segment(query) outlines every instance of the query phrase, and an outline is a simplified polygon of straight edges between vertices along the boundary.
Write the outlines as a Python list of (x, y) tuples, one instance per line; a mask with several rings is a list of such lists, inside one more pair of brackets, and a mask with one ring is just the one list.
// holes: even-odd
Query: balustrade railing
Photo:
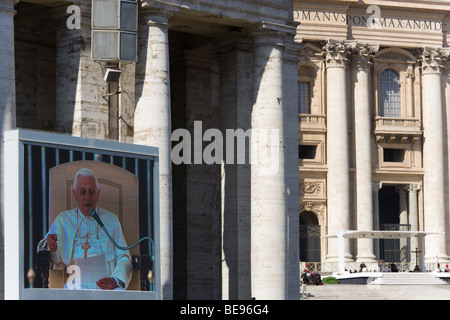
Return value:
[[(299, 266), (300, 274), (307, 268), (311, 271), (315, 270), (316, 271), (324, 274), (333, 273), (338, 271), (338, 262), (300, 262)], [(389, 273), (390, 271), (390, 264), (394, 263), (396, 267), (399, 272), (413, 272), (416, 264), (412, 261), (410, 262), (385, 262), (386, 267)], [(446, 264), (436, 262), (432, 263), (425, 263), (425, 270), (422, 270), (422, 272), (432, 272), (436, 271), (445, 272), (450, 272), (450, 268), (445, 266)], [(355, 273), (360, 272), (360, 262), (349, 261), (351, 262), (345, 262), (345, 267), (348, 272)], [(382, 272), (381, 268), (381, 264), (377, 262), (371, 263), (365, 262), (366, 267), (366, 271), (362, 272)]]
[(419, 119), (411, 119), (393, 118), (377, 117), (374, 121), (376, 130), (392, 130), (397, 131), (395, 130), (408, 131), (421, 131), (421, 123)]

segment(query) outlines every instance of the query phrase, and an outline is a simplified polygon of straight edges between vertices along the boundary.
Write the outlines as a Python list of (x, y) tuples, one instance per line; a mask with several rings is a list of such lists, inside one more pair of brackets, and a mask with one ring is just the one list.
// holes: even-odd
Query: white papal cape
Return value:
[[(61, 269), (70, 265), (72, 258), (74, 239), (78, 228), (77, 219), (78, 209), (76, 208), (61, 213), (56, 217), (45, 238), (50, 234), (56, 234), (58, 238), (58, 250), (50, 255), (54, 263), (54, 269)], [(107, 236), (104, 231), (100, 229), (98, 236), (101, 243), (102, 249), (106, 259), (106, 272), (108, 277), (113, 277), (121, 280), (127, 287), (131, 279), (132, 273), (131, 258), (128, 250), (124, 251), (116, 248)], [(111, 236), (119, 246), (126, 246), (126, 242), (123, 235), (120, 223), (116, 215), (102, 208), (98, 208), (97, 212), (105, 227)]]

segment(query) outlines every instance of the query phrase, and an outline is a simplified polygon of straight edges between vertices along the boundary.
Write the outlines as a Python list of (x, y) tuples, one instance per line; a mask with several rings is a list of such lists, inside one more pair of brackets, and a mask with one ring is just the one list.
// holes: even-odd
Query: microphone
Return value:
[[(154, 245), (153, 241), (150, 237), (146, 237), (142, 238), (131, 246), (125, 247), (118, 245), (111, 236), (104, 225), (97, 213), (95, 208), (93, 208), (89, 211), (91, 215), (103, 230), (114, 246), (121, 250), (128, 250), (134, 247), (138, 244), (144, 240), (149, 240), (151, 243), (153, 249)], [(152, 259), (153, 261), (153, 256)]]
[(104, 228), (104, 226), (102, 222), (97, 213), (95, 208), (92, 208), (90, 211), (91, 216), (93, 217), (100, 226), (100, 227)]

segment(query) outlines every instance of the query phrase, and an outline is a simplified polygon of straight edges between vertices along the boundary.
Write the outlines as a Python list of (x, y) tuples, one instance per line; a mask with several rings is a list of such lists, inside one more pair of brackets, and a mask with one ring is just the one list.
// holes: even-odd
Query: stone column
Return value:
[[(378, 183), (372, 183), (372, 189), (373, 211), (373, 230), (379, 230), (380, 227), (379, 222), (379, 190), (381, 189), (382, 185), (379, 181)], [(374, 253), (376, 257), (376, 259), (379, 259), (380, 255), (380, 243), (379, 239), (374, 239), (373, 243), (374, 245)]]
[[(400, 226), (399, 231), (407, 231), (404, 225), (408, 225), (408, 213), (407, 194), (407, 189), (405, 185), (401, 185), (396, 188), (396, 190), (399, 194), (399, 222)], [(408, 255), (407, 248), (408, 238), (399, 238), (400, 246), (400, 262), (406, 262)]]
[(7, 130), (14, 129), (16, 124), (15, 85), (15, 76), (14, 25), (14, 16), (16, 12), (13, 7), (18, 3), (18, 0), (0, 0), (0, 28), (2, 31), (0, 34), (0, 111), (1, 119), (0, 123), (2, 139), (3, 137), (3, 132)]
[(68, 17), (66, 12), (67, 6), (61, 6), (54, 10), (53, 18), (57, 20), (56, 35), (56, 120), (57, 131), (69, 133), (75, 136), (102, 139), (108, 139), (109, 133), (109, 108), (108, 99), (103, 96), (108, 93), (108, 85), (103, 78), (106, 69), (99, 63), (91, 59), (91, 1), (76, 0), (72, 3), (80, 7), (80, 29), (69, 29), (66, 24)]
[[(14, 129), (16, 125), (16, 101), (15, 78), (15, 61), (14, 38), (14, 16), (16, 12), (13, 7), (18, 3), (18, 0), (0, 0), (0, 28), (2, 31), (0, 34), (0, 117), (0, 123), (2, 142), (3, 140), (3, 132), (9, 130)], [(2, 162), (3, 158), (1, 158), (0, 163)]]
[(254, 44), (253, 75), (253, 105), (251, 122), (252, 126), (251, 171), (251, 266), (252, 296), (258, 299), (287, 299), (287, 278), (288, 268), (287, 261), (288, 257), (287, 246), (287, 219), (286, 188), (284, 166), (283, 106), (283, 47), (284, 33), (269, 29), (273, 26), (264, 24), (252, 32)]
[[(16, 12), (13, 7), (20, 1), (16, 0), (0, 0), (0, 90), (0, 131), (1, 139), (0, 154), (1, 186), (4, 191), (3, 157), (3, 136), (4, 132), (16, 128), (16, 102), (15, 79), (15, 62), (14, 39), (14, 16)], [(0, 298), (4, 299), (4, 249), (3, 226), (4, 214), (3, 209), (4, 201), (2, 192), (1, 197), (0, 220), (1, 218), (0, 227), (2, 228), (0, 232)]]
[[(357, 226), (357, 230), (373, 230), (373, 215), (372, 182), (371, 131), (371, 115), (370, 94), (371, 90), (370, 83), (370, 75), (371, 71), (373, 54), (378, 50), (378, 46), (358, 45), (356, 49), (357, 53), (353, 68), (354, 86), (355, 132), (356, 174), (356, 185)], [(375, 258), (372, 239), (358, 239), (358, 248), (357, 261), (371, 262), (375, 262)]]
[(432, 235), (427, 235), (425, 239), (425, 258), (427, 262), (435, 262), (437, 257), (440, 262), (449, 261), (446, 252), (445, 227), (446, 223), (445, 214), (445, 208), (444, 179), (445, 175), (444, 164), (444, 144), (443, 111), (441, 81), (441, 69), (443, 66), (445, 56), (438, 50), (431, 50), (425, 49), (420, 58), (422, 69), (422, 87), (424, 142), (423, 150), (424, 176), (424, 184), (423, 188), (424, 196), (424, 215), (425, 231), (439, 233)]
[(283, 134), (285, 138), (285, 162), (287, 215), (288, 251), (288, 295), (289, 299), (298, 300), (300, 297), (299, 280), (299, 263), (300, 259), (299, 226), (300, 222), (299, 193), (300, 189), (299, 184), (298, 163), (298, 148), (299, 144), (298, 125), (299, 96), (298, 75), (298, 56), (303, 45), (294, 41), (294, 37), (292, 35), (285, 40), (284, 45), (283, 95), (284, 99), (284, 108), (283, 106), (284, 119)]
[[(411, 227), (411, 231), (419, 231), (418, 216), (418, 190), (420, 190), (420, 184), (410, 184), (408, 189), (409, 193), (408, 195), (409, 199), (409, 223)], [(410, 244), (410, 251), (414, 251), (415, 249), (419, 247), (419, 242), (417, 237), (411, 237)], [(410, 261), (414, 261), (415, 255), (410, 252)]]
[(170, 89), (168, 23), (170, 12), (163, 10), (142, 9), (140, 17), (140, 28), (139, 35), (136, 89), (137, 102), (135, 111), (134, 126), (134, 143), (158, 147), (159, 151), (160, 211), (160, 240), (162, 299), (171, 299), (173, 295), (173, 262), (172, 221), (172, 173), (171, 150), (171, 116)]
[[(350, 53), (351, 43), (342, 41), (338, 42), (328, 41), (324, 48), (326, 71), (327, 109), (327, 161), (328, 173), (327, 177), (328, 213), (328, 233), (331, 234), (340, 231), (350, 229), (349, 198), (349, 145), (347, 97), (347, 58)], [(333, 261), (337, 259), (338, 252), (338, 248), (336, 239), (329, 239), (328, 254), (327, 259)], [(349, 246), (349, 239), (345, 239), (345, 247), (347, 251), (344, 255), (346, 259), (350, 259), (351, 256), (348, 250)]]
[[(238, 147), (232, 149), (224, 148), (224, 157), (226, 161), (222, 165), (222, 184), (221, 188), (222, 198), (222, 299), (243, 300), (250, 298), (252, 293), (251, 288), (250, 254), (251, 250), (250, 227), (250, 165), (248, 149), (242, 149)], [(237, 134), (239, 130), (247, 131), (251, 126), (252, 84), (252, 69), (253, 57), (251, 40), (239, 33), (229, 33), (224, 37), (219, 39), (216, 45), (220, 53), (220, 123), (223, 135), (227, 138), (227, 147), (231, 143), (229, 134), (230, 130)], [(235, 144), (242, 143), (238, 139)]]
[[(220, 200), (221, 174), (221, 159), (211, 163), (207, 158), (211, 154), (206, 150), (210, 145), (202, 148), (202, 138), (206, 141), (209, 133), (215, 139), (220, 139), (219, 124), (220, 126), (219, 85), (219, 67), (216, 56), (206, 52), (198, 51), (192, 52), (184, 51), (186, 91), (185, 101), (186, 111), (186, 127), (191, 134), (194, 147), (193, 152), (194, 160), (193, 165), (186, 165), (186, 251), (187, 295), (186, 300), (214, 300), (221, 299), (221, 273), (221, 211)], [(219, 155), (219, 150), (215, 150), (215, 154)], [(217, 148), (221, 147), (220, 143)]]

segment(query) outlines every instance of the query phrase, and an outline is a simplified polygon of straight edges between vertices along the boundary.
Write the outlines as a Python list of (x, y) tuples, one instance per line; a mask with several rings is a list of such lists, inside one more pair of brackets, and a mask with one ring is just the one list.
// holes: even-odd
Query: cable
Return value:
[(92, 216), (103, 230), (115, 247), (116, 247), (121, 250), (128, 250), (134, 247), (142, 241), (145, 240), (150, 240), (152, 248), (151, 252), (152, 251), (151, 257), (152, 255), (152, 261), (154, 261), (153, 251), (154, 247), (154, 243), (152, 239), (149, 237), (144, 237), (142, 238), (132, 245), (126, 247), (118, 245), (114, 240), (109, 233), (101, 220), (98, 215), (95, 208), (92, 208), (90, 211), (91, 216)]

